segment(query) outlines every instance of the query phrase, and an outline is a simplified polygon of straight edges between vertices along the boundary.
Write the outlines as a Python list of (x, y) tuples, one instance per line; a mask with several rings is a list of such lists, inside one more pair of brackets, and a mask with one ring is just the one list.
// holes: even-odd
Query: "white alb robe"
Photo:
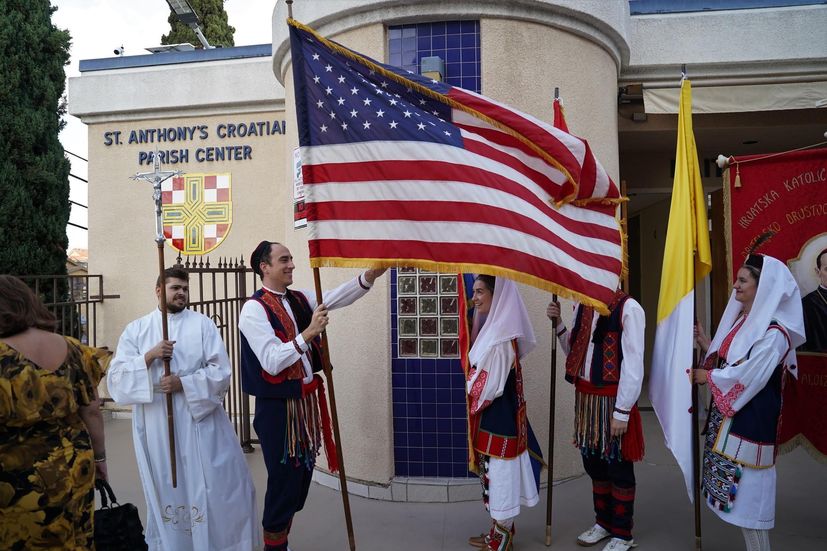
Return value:
[(204, 315), (190, 310), (168, 315), (169, 339), (175, 341), (170, 372), (180, 377), (184, 391), (173, 394), (177, 476), (177, 488), (172, 488), (166, 410), (166, 394), (159, 391), (160, 380), (163, 375), (163, 361), (156, 360), (147, 368), (143, 355), (162, 340), (161, 313), (157, 310), (130, 323), (121, 335), (116, 353), (107, 372), (107, 386), (112, 397), (118, 404), (133, 404), (133, 437), (138, 467), (147, 504), (146, 539), (151, 551), (249, 551), (263, 547), (253, 482), (234, 430), (221, 403), (230, 384), (231, 368), (224, 344), (214, 323)]

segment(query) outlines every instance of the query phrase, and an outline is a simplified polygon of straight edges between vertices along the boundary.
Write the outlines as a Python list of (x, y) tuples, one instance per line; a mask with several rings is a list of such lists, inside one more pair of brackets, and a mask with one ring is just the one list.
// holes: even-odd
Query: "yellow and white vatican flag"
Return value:
[(674, 182), (665, 247), (658, 308), (656, 333), (649, 384), (650, 398), (665, 435), (666, 444), (675, 457), (684, 475), (690, 500), (693, 495), (691, 397), (690, 371), (693, 364), (694, 284), (705, 277), (712, 269), (705, 195), (703, 191), (692, 125), (691, 104), (691, 86), (688, 79), (683, 79), (681, 86)]

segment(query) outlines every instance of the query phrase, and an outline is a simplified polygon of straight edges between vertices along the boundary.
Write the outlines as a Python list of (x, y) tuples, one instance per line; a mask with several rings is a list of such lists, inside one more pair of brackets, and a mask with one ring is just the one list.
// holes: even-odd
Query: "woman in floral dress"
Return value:
[(94, 483), (96, 475), (106, 479), (106, 470), (103, 425), (96, 388), (104, 372), (100, 364), (101, 352), (54, 333), (55, 320), (23, 282), (11, 276), (0, 274), (0, 549), (14, 551), (36, 549), (84, 550), (93, 548)]

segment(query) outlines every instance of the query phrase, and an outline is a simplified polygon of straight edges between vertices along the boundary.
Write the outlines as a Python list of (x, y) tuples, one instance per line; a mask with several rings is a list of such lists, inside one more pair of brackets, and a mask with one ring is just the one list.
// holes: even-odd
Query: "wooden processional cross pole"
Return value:
[[(156, 150), (154, 156), (154, 172), (136, 173), (131, 179), (151, 182), (153, 186), (153, 197), (155, 205), (156, 231), (155, 241), (157, 245), (158, 260), (160, 283), (159, 306), (161, 311), (162, 329), (162, 337), (164, 341), (169, 340), (168, 329), (166, 292), (164, 252), (164, 243), (166, 239), (163, 230), (161, 192), (161, 184), (171, 177), (181, 174), (181, 171), (161, 171), (159, 157)], [(171, 393), (166, 393), (167, 418), (172, 485), (173, 489), (177, 487), (177, 477), (174, 428), (173, 405), (173, 397)], [(170, 376), (170, 358), (163, 358), (165, 376)]]

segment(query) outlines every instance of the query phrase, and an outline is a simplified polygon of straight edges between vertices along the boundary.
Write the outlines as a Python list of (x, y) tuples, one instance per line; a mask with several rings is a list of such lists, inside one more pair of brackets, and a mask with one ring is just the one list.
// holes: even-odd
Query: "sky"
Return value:
[[(123, 46), (125, 56), (147, 54), (144, 48), (159, 45), (163, 34), (169, 31), (168, 17), (170, 8), (165, 0), (52, 0), (52, 5), (57, 8), (52, 20), (56, 27), (69, 30), (72, 40), (69, 64), (66, 68), (67, 79), (80, 75), (78, 68), (80, 60), (113, 57), (115, 49)], [(226, 0), (225, 5), (229, 23), (236, 28), (234, 36), (236, 46), (268, 43), (272, 41), (271, 18), (276, 0)], [(70, 154), (88, 159), (88, 138), (86, 125), (68, 113), (65, 117), (66, 125), (59, 137), (71, 163), (71, 174), (87, 180), (87, 163)], [(88, 205), (88, 185), (77, 178), (70, 177), (70, 199), (83, 205)], [(87, 231), (68, 225), (69, 248), (87, 248)], [(73, 204), (69, 221), (88, 228), (87, 209)]]

